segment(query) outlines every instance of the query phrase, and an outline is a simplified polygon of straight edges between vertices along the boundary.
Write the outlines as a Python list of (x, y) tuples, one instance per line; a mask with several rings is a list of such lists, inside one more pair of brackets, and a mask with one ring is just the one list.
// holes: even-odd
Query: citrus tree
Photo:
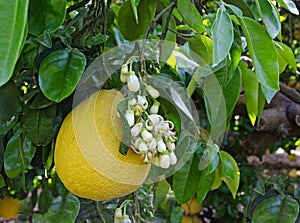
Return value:
[(208, 219), (212, 222), (297, 222), (299, 208), (299, 182), (283, 176), (267, 178), (249, 166), (245, 156), (251, 154), (262, 154), (276, 142), (288, 136), (288, 142), (298, 146), (300, 105), (298, 88), (299, 44), (298, 10), (296, 3), (290, 0), (221, 1), (159, 0), (126, 0), (122, 1), (96, 0), (13, 0), (0, 2), (0, 119), (0, 215), (4, 218), (17, 217), (20, 222), (198, 222)]

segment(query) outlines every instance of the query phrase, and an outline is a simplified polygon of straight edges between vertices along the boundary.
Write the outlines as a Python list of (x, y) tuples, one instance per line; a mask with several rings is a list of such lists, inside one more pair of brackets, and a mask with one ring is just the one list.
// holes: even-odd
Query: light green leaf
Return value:
[(160, 206), (165, 199), (168, 192), (170, 188), (170, 187), (169, 183), (165, 180), (161, 180), (163, 181), (159, 181), (158, 185), (155, 192), (155, 201), (154, 206), (157, 211), (160, 207)]
[(249, 17), (254, 19), (254, 16), (250, 8), (247, 3), (243, 0), (238, 0), (240, 1), (234, 0), (225, 0), (223, 1), (227, 3), (227, 4), (231, 4), (234, 8), (238, 8), (242, 13), (243, 16)]
[(275, 44), (279, 61), (279, 69), (280, 73), (284, 71), (286, 67), (286, 65), (289, 65), (294, 73), (297, 69), (296, 59), (290, 47), (289, 48), (286, 44), (279, 42), (276, 41)]
[(247, 112), (250, 119), (252, 125), (254, 126), (258, 113), (258, 98), (259, 86), (259, 82), (257, 81), (255, 73), (251, 70), (247, 68), (247, 64), (244, 62), (240, 62), (240, 67), (242, 71), (243, 82), (245, 94), (245, 100)]
[(263, 85), (270, 88), (274, 90), (279, 90), (279, 71), (278, 60), (277, 56), (276, 49), (272, 40), (264, 28), (264, 27), (255, 21), (249, 18), (244, 17), (240, 19), (240, 21), (243, 31), (246, 37), (250, 55), (252, 59), (255, 70), (257, 80)]
[(39, 81), (40, 87), (45, 96), (49, 99), (56, 102), (60, 102), (67, 97), (73, 92), (77, 85), (84, 70), (86, 64), (86, 60), (85, 56), (81, 52), (76, 49), (68, 49), (56, 51), (50, 54), (42, 61), (39, 72)]
[(238, 166), (235, 160), (230, 154), (225, 151), (220, 151), (221, 166), (221, 173), (222, 179), (227, 185), (234, 199), (235, 199), (237, 191), (239, 186), (240, 178), (240, 174)]
[(12, 0), (10, 1), (0, 1), (0, 13), (1, 17), (0, 24), (0, 86), (1, 86), (8, 82), (11, 77), (12, 77), (15, 66), (23, 46), (27, 35), (27, 15), (29, 0)]
[(279, 35), (281, 29), (281, 25), (279, 15), (276, 8), (275, 9), (274, 5), (267, 0), (256, 0), (256, 4), (259, 10), (259, 13), (265, 25), (267, 31), (273, 40), (275, 38)]
[(178, 0), (177, 4), (177, 8), (179, 12), (188, 26), (194, 30), (199, 33), (202, 33), (204, 30), (205, 32), (205, 26), (204, 28), (202, 17), (196, 8), (191, 2), (190, 0)]
[(175, 197), (179, 204), (182, 204), (187, 202), (193, 197), (197, 190), (201, 174), (201, 173), (198, 168), (199, 162), (200, 161), (198, 155), (194, 154), (193, 154), (183, 167), (179, 170), (173, 175), (173, 182)]
[(296, 15), (299, 15), (299, 12), (295, 3), (291, 0), (276, 0), (280, 5), (292, 13)]
[(142, 38), (143, 38), (144, 34), (154, 18), (155, 13), (156, 9), (156, 1), (150, 0), (143, 0), (138, 3), (137, 12), (139, 21), (137, 24), (136, 20), (132, 7), (131, 2), (129, 1), (124, 2), (122, 6), (119, 11), (117, 19), (118, 25), (118, 27), (125, 39), (130, 40), (136, 40)]
[(269, 104), (277, 92), (277, 91), (265, 86), (260, 84), (260, 88), (264, 95), (268, 104)]
[(253, 213), (252, 219), (251, 223), (262, 223), (260, 222), (269, 223), (295, 223), (298, 216), (299, 210), (299, 205), (297, 201), (291, 197), (289, 196), (278, 196), (276, 197), (272, 197), (265, 200), (258, 204)]
[(221, 162), (219, 162), (219, 164), (217, 168), (215, 170), (214, 175), (213, 173), (214, 178), (212, 182), (214, 182), (211, 185), (210, 190), (215, 190), (219, 188), (222, 184), (222, 180), (221, 169), (220, 170), (221, 166)]
[(30, 0), (29, 6), (28, 19), (28, 24), (29, 32), (34, 35), (37, 36), (43, 36), (46, 32), (51, 33), (57, 30), (62, 24), (65, 18), (66, 14), (66, 0)]
[(234, 33), (232, 21), (229, 15), (226, 11), (220, 7), (217, 12), (216, 20), (214, 22), (212, 28), (213, 51), (213, 66), (215, 66), (219, 64), (228, 54), (232, 45), (234, 38)]
[[(198, 35), (191, 38), (189, 38), (187, 39), (190, 49), (200, 57), (199, 62), (202, 65), (206, 65), (211, 63), (212, 59), (212, 52), (213, 44), (212, 40), (208, 37), (203, 35)], [(190, 55), (193, 56), (193, 54)]]
[(135, 19), (136, 23), (137, 25), (139, 21), (138, 16), (137, 7), (139, 3), (139, 0), (130, 0), (131, 4)]

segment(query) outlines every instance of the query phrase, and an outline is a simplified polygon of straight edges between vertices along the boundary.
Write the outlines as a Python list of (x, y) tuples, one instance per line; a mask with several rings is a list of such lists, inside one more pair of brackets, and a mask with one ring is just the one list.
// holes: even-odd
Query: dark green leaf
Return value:
[(156, 9), (156, 1), (150, 0), (142, 0), (144, 1), (140, 1), (139, 6), (138, 4), (137, 10), (139, 21), (140, 22), (136, 23), (136, 17), (135, 19), (134, 13), (132, 9), (131, 2), (129, 1), (124, 2), (122, 6), (119, 11), (118, 18), (117, 16), (118, 27), (125, 39), (130, 40), (134, 40), (139, 39), (143, 37), (148, 27), (154, 18), (155, 13)]
[(199, 166), (199, 170), (203, 170), (209, 166), (210, 164), (215, 158), (218, 154), (219, 150), (219, 147), (215, 144), (207, 144), (207, 145), (200, 159)]
[(2, 188), (6, 186), (5, 180), (4, 179), (2, 175), (0, 173), (0, 188)]
[(199, 33), (202, 33), (204, 30), (205, 32), (205, 26), (204, 28), (202, 17), (195, 6), (192, 4), (190, 0), (178, 0), (177, 4), (177, 8), (179, 12), (188, 26), (194, 30)]
[(212, 28), (213, 51), (213, 66), (215, 66), (219, 64), (228, 54), (231, 48), (234, 38), (234, 34), (233, 25), (231, 19), (229, 15), (224, 9), (220, 7), (217, 12), (216, 20), (214, 22)]
[(247, 40), (250, 55), (252, 59), (255, 68), (256, 76), (257, 80), (265, 86), (274, 90), (279, 90), (279, 73), (278, 60), (277, 56), (276, 49), (272, 40), (264, 28), (264, 27), (255, 21), (249, 18), (242, 18), (240, 20), (243, 32), (244, 32)]
[(172, 209), (171, 216), (171, 222), (174, 223), (182, 223), (183, 213), (183, 209), (181, 207), (177, 206), (176, 206)]
[(36, 39), (39, 43), (48, 48), (51, 48), (52, 46), (52, 42), (50, 34), (48, 32), (46, 33), (42, 36), (41, 37), (37, 37)]
[(213, 172), (207, 175), (208, 169), (206, 169), (202, 171), (197, 190), (197, 199), (200, 204), (205, 198), (207, 194), (212, 186), (214, 182), (215, 177), (215, 173)]
[(222, 180), (226, 183), (229, 188), (234, 199), (235, 199), (237, 191), (239, 186), (240, 180), (240, 174), (238, 166), (236, 162), (232, 156), (228, 153), (224, 151), (220, 151), (221, 166), (221, 172)]
[(45, 214), (48, 210), (52, 202), (52, 198), (53, 196), (51, 190), (46, 187), (46, 188), (43, 189), (39, 197), (38, 205), (39, 211), (43, 214)]
[[(189, 44), (190, 49), (200, 57), (199, 62), (202, 65), (206, 65), (211, 63), (212, 59), (212, 48), (213, 44), (212, 40), (208, 37), (203, 35), (198, 35), (192, 38), (188, 38), (187, 40)], [(190, 55), (193, 56), (193, 54)]]
[(109, 37), (108, 35), (98, 34), (98, 35), (90, 37), (86, 42), (85, 45), (91, 47), (89, 46), (98, 45), (107, 41)]
[(35, 67), (36, 57), (38, 53), (38, 48), (39, 44), (33, 38), (29, 38), (26, 42), (23, 48), (22, 53), (21, 55), (24, 61), (24, 66), (27, 68), (32, 69)]
[(51, 33), (57, 30), (59, 27), (63, 22), (65, 18), (66, 12), (66, 0), (30, 0), (29, 6), (28, 19), (29, 32), (34, 35), (37, 36), (43, 36), (46, 32)]
[(245, 93), (245, 101), (248, 115), (250, 119), (252, 125), (254, 126), (258, 113), (258, 99), (259, 87), (259, 83), (256, 78), (255, 73), (251, 70), (247, 68), (247, 64), (244, 62), (240, 62), (240, 67), (242, 71), (244, 89)]
[(274, 5), (267, 0), (257, 0), (256, 2), (259, 10), (260, 15), (263, 21), (268, 32), (272, 39), (276, 38), (279, 34), (281, 29), (280, 19), (279, 18), (279, 14), (276, 9)]
[(16, 123), (18, 121), (20, 104), (20, 99), (19, 92), (16, 86), (13, 82), (9, 82), (3, 86), (0, 87), (0, 96), (1, 94), (0, 101), (0, 135), (4, 134), (10, 130)]
[(214, 175), (213, 173), (208, 176), (213, 177), (212, 183), (210, 189), (210, 190), (214, 190), (219, 188), (222, 184), (221, 166), (221, 162), (219, 162), (219, 164), (217, 168), (215, 170)]
[(183, 167), (179, 170), (173, 175), (173, 182), (175, 197), (179, 204), (182, 204), (187, 202), (193, 197), (197, 190), (201, 174), (201, 173), (198, 168), (199, 164), (199, 159), (198, 155), (194, 154), (193, 154)]
[(30, 104), (30, 109), (40, 109), (48, 107), (54, 104), (54, 102), (47, 99), (42, 93), (39, 93), (35, 95), (31, 103)]
[(292, 13), (298, 15), (299, 15), (299, 12), (295, 3), (291, 0), (276, 0), (281, 6), (288, 10)]
[(9, 1), (0, 1), (0, 13), (2, 18), (0, 21), (0, 31), (1, 35), (0, 40), (0, 86), (1, 86), (8, 82), (11, 77), (12, 77), (14, 69), (23, 46), (25, 42), (22, 40), (25, 40), (27, 35), (27, 15), (29, 0), (13, 0)]
[(238, 8), (242, 12), (244, 16), (249, 17), (254, 19), (254, 16), (250, 8), (247, 3), (243, 0), (235, 1), (237, 0), (225, 0), (223, 1), (227, 3), (228, 4), (230, 4)]
[(51, 105), (53, 106), (42, 109), (34, 109), (26, 108), (23, 115), (21, 119), (23, 129), (26, 136), (36, 145), (46, 145), (52, 141), (57, 132), (59, 127), (62, 120), (60, 116), (59, 111), (56, 105)]
[(155, 192), (155, 201), (154, 206), (156, 211), (157, 210), (159, 209), (161, 204), (166, 198), (166, 196), (170, 188), (170, 187), (169, 183), (165, 180), (163, 180), (158, 182), (158, 185)]
[(272, 197), (265, 200), (258, 204), (253, 213), (252, 219), (251, 223), (262, 223), (260, 222), (269, 223), (295, 223), (298, 216), (299, 210), (299, 206), (298, 202), (289, 196), (279, 196), (275, 197)]
[(255, 192), (263, 196), (265, 195), (265, 187), (263, 183), (264, 182), (258, 182), (257, 184), (253, 189)]
[(77, 85), (86, 65), (86, 61), (85, 56), (81, 52), (76, 49), (68, 49), (56, 51), (47, 56), (42, 62), (40, 67), (39, 74), (39, 79), (40, 87), (45, 96), (49, 99), (56, 102), (60, 102), (71, 94), (74, 90)]

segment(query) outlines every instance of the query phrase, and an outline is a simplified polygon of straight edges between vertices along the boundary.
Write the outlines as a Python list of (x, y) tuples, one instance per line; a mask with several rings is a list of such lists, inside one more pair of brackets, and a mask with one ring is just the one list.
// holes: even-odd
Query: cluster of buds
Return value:
[(128, 215), (124, 214), (123, 216), (122, 211), (122, 209), (121, 208), (117, 208), (115, 211), (114, 219), (114, 223), (132, 223), (132, 222), (129, 217)]
[(129, 84), (128, 85), (128, 87), (131, 92), (137, 92), (140, 88), (140, 83), (137, 76), (136, 75), (134, 71), (129, 71), (128, 68), (127, 64), (122, 66), (121, 71), (120, 78), (121, 82)]

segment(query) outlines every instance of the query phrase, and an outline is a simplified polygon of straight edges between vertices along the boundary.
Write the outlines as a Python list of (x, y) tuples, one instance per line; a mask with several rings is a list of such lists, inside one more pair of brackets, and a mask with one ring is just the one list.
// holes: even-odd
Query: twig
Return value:
[(73, 12), (72, 11), (82, 7), (89, 3), (89, 0), (84, 0), (82, 1), (70, 6), (67, 10), (67, 13)]

